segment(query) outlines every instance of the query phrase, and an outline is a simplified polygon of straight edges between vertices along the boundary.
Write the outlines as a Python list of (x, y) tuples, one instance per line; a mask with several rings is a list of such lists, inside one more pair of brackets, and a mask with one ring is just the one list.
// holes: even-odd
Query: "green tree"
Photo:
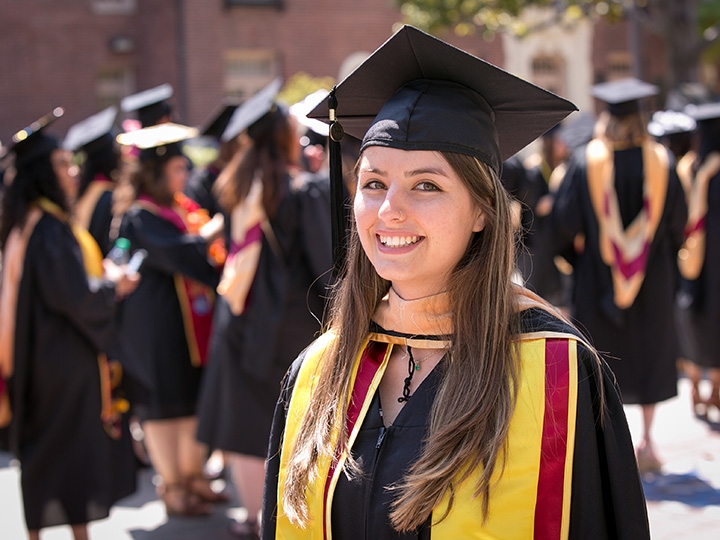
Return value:
[[(528, 1), (512, 0), (396, 0), (403, 14), (405, 21), (434, 34), (448, 29), (462, 36), (479, 30), (486, 39), (492, 39), (497, 32), (508, 31), (520, 37), (542, 29), (551, 24), (570, 27), (582, 19), (588, 17), (604, 17), (616, 22), (626, 17), (631, 24), (644, 25), (661, 37), (667, 45), (666, 52), (667, 63), (665, 88), (674, 88), (683, 83), (698, 82), (698, 68), (701, 58), (715, 62), (720, 55), (720, 0), (532, 0)], [(525, 8), (530, 6), (545, 7), (552, 11), (553, 17), (538, 27), (528, 27), (518, 17)]]

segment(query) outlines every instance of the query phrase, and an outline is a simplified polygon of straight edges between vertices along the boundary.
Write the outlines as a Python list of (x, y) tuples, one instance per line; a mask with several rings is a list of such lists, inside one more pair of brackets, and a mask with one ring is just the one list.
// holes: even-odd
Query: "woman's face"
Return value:
[(394, 290), (404, 299), (414, 299), (444, 291), (449, 275), (465, 253), (474, 232), (482, 230), (484, 226), (484, 214), (475, 203), (467, 187), (440, 153), (429, 151), (410, 151), (374, 146), (363, 151), (358, 169), (358, 183), (354, 203), (355, 218), (361, 243), (366, 254), (381, 277), (392, 282)]
[(168, 189), (171, 194), (184, 191), (188, 175), (188, 164), (186, 156), (173, 156), (164, 164), (164, 173), (166, 177), (167, 185)]
[(72, 161), (73, 156), (72, 152), (61, 149), (54, 149), (50, 156), (51, 164), (58, 180), (59, 185), (69, 201), (74, 201), (77, 197), (79, 186), (78, 168)]

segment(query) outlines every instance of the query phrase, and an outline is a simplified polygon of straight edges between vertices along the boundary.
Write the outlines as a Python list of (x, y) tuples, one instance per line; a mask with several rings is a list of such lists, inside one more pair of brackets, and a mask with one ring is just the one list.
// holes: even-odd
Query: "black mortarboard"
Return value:
[(659, 94), (659, 87), (635, 78), (630, 77), (623, 79), (597, 84), (592, 87), (591, 92), (593, 96), (607, 104), (607, 108), (609, 113), (614, 116), (624, 116), (639, 111), (641, 99)]
[(566, 120), (560, 127), (559, 137), (571, 151), (576, 149), (586, 144), (593, 139), (596, 120), (590, 113), (580, 113)]
[(77, 123), (70, 127), (63, 142), (63, 147), (68, 150), (75, 152), (85, 149), (93, 143), (101, 139), (110, 136), (113, 130), (118, 111), (117, 106), (111, 106)]
[(282, 87), (282, 78), (277, 78), (269, 84), (257, 92), (238, 107), (233, 114), (221, 138), (224, 143), (236, 137), (245, 130), (249, 128), (269, 112), (273, 109), (277, 95)]
[[(570, 113), (577, 109), (574, 104), (411, 26), (403, 26), (331, 92), (331, 105), (337, 104), (337, 119), (348, 133), (363, 140), (362, 149), (372, 145), (411, 150), (451, 151), (472, 156), (489, 165), (500, 176), (502, 162), (536, 139)], [(333, 142), (340, 139), (336, 122), (331, 128), (330, 156), (332, 180), (336, 193), (341, 185), (341, 174), (337, 173), (339, 160)], [(333, 122), (335, 111), (325, 101), (308, 115)]]
[(125, 112), (137, 111), (138, 117), (143, 128), (155, 125), (162, 117), (170, 114), (171, 108), (167, 101), (173, 94), (173, 89), (170, 84), (166, 83), (156, 87), (128, 96), (122, 99), (121, 104), (121, 109)]
[(28, 163), (43, 156), (49, 156), (51, 152), (59, 147), (59, 143), (56, 138), (48, 135), (44, 132), (44, 129), (64, 114), (64, 110), (60, 107), (56, 107), (52, 112), (48, 113), (13, 135), (7, 152), (15, 154), (15, 167), (19, 168)]
[(226, 128), (232, 116), (237, 108), (241, 103), (239, 99), (229, 98), (225, 98), (206, 121), (199, 127), (200, 135), (220, 139)]
[(121, 145), (134, 146), (141, 150), (139, 158), (141, 162), (157, 159), (166, 160), (174, 156), (184, 155), (179, 142), (197, 136), (198, 132), (197, 128), (171, 123), (165, 123), (117, 135), (117, 140)]
[(660, 138), (671, 135), (685, 133), (689, 133), (695, 130), (696, 126), (696, 121), (689, 115), (679, 111), (667, 110), (665, 111), (656, 111), (652, 116), (647, 128), (649, 134), (656, 138)]

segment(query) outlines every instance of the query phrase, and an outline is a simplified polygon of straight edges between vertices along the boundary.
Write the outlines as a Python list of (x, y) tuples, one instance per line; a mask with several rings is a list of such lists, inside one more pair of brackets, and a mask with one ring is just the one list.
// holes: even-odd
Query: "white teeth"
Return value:
[(420, 237), (416, 236), (380, 236), (380, 241), (383, 245), (393, 247), (402, 247), (416, 243), (419, 241)]

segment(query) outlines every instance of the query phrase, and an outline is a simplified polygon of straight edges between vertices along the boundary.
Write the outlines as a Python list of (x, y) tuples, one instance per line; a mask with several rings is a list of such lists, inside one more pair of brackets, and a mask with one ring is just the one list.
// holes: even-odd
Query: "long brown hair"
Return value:
[(294, 158), (299, 143), (295, 135), (295, 129), (286, 107), (276, 105), (273, 109), (249, 128), (246, 133), (239, 136), (238, 141), (239, 149), (218, 177), (213, 188), (223, 209), (229, 214), (235, 206), (246, 198), (254, 179), (258, 177), (263, 181), (263, 206), (269, 218), (274, 218), (281, 201), (288, 188), (288, 166), (293, 164)]
[[(431, 414), (429, 432), (422, 453), (400, 484), (392, 487), (396, 495), (389, 518), (398, 531), (410, 531), (423, 524), (446, 494), (453, 504), (453, 487), (467, 479), (472, 472), (483, 467), (475, 492), (483, 499), (483, 510), (487, 514), (490, 479), (496, 467), (502, 465), (502, 457), (512, 413), (519, 368), (512, 338), (518, 332), (511, 281), (514, 264), (514, 239), (509, 198), (497, 176), (486, 164), (465, 155), (443, 152), (444, 157), (467, 186), (475, 202), (485, 214), (485, 228), (473, 236), (465, 254), (452, 273), (448, 285), (454, 324), (453, 343)], [(346, 418), (347, 396), (350, 390), (352, 366), (365, 339), (371, 318), (379, 302), (388, 291), (390, 283), (378, 275), (360, 245), (358, 234), (353, 225), (346, 265), (346, 275), (332, 295), (329, 328), (336, 336), (320, 362), (317, 384), (288, 462), (283, 508), (290, 521), (302, 527), (309, 519), (304, 489), (318, 477), (317, 464), (319, 455), (335, 456), (336, 450), (331, 441), (338, 419)], [(338, 445), (342, 450), (347, 447), (348, 435), (340, 426)], [(348, 460), (348, 472), (358, 471), (358, 465)]]

